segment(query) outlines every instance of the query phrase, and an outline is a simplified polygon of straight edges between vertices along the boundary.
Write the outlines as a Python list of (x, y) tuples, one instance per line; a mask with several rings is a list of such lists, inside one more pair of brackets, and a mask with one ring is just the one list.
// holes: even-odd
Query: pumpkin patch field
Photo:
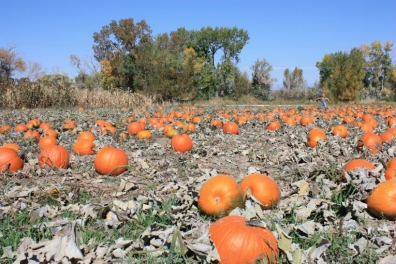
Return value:
[(392, 105), (347, 105), (321, 109), (315, 106), (153, 106), (134, 108), (78, 108), (1, 110), (0, 117), (0, 263), (296, 263), (396, 263), (396, 107)]

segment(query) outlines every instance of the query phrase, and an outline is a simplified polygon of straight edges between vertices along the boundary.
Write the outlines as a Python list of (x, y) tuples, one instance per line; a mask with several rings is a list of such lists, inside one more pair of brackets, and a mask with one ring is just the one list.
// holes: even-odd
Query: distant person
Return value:
[(321, 94), (323, 95), (315, 100), (317, 101), (320, 101), (321, 103), (320, 107), (322, 108), (326, 108), (327, 106), (326, 101), (330, 102), (329, 98), (325, 97), (325, 94)]

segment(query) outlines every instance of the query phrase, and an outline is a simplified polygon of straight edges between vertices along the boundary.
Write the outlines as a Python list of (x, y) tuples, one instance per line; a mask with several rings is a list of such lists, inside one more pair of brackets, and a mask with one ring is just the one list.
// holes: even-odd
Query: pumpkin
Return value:
[(370, 132), (362, 135), (359, 141), (360, 141), (370, 150), (369, 153), (371, 154), (375, 154), (379, 153), (382, 147), (382, 143), (381, 138), (379, 135)]
[(396, 178), (396, 168), (394, 167), (389, 167), (385, 170), (384, 175), (385, 179), (387, 180), (391, 180), (395, 178)]
[(279, 129), (281, 125), (279, 121), (280, 120), (276, 120), (271, 122), (267, 125), (266, 129), (269, 130), (275, 130)]
[(163, 134), (166, 135), (167, 135), (167, 132), (175, 128), (174, 127), (173, 125), (165, 125), (163, 129)]
[(376, 167), (372, 163), (364, 159), (355, 159), (350, 161), (344, 166), (343, 170), (346, 171), (351, 171), (357, 168), (364, 168), (362, 167), (369, 169), (367, 170), (372, 170)]
[(210, 121), (210, 125), (211, 127), (219, 129), (223, 127), (223, 125), (222, 121), (217, 119), (214, 119)]
[(15, 126), (14, 129), (16, 132), (23, 132), (27, 131), (27, 129), (26, 125), (22, 124), (19, 124)]
[(29, 126), (27, 125), (28, 128), (38, 128), (41, 123), (41, 120), (36, 118), (34, 119), (33, 119), (28, 122)]
[(182, 127), (183, 131), (187, 133), (191, 133), (196, 131), (196, 129), (195, 125), (191, 123), (189, 123), (182, 125)]
[(393, 127), (396, 126), (396, 117), (392, 117), (388, 119), (387, 122), (387, 123), (389, 127)]
[(73, 146), (73, 152), (74, 152), (78, 155), (90, 155), (94, 154), (94, 151), (95, 145), (93, 141), (89, 139), (78, 139)]
[(300, 124), (303, 126), (309, 125), (310, 124), (314, 124), (314, 120), (313, 116), (302, 116), (300, 120)]
[(201, 188), (199, 193), (198, 206), (202, 212), (208, 215), (221, 216), (227, 215), (230, 211), (237, 207), (243, 207), (244, 203), (242, 190), (234, 178), (228, 175), (221, 174), (211, 178), (203, 184)]
[(58, 138), (58, 132), (56, 130), (49, 128), (50, 129), (46, 129), (44, 130), (42, 135), (45, 136), (52, 136), (56, 138)]
[(93, 141), (96, 140), (96, 136), (90, 131), (84, 131), (80, 133), (79, 132), (77, 139), (77, 140), (81, 140), (85, 139)]
[(0, 129), (0, 134), (5, 134), (11, 131), (12, 127), (8, 125), (3, 125), (5, 126), (1, 126)]
[(201, 123), (203, 121), (201, 116), (195, 116), (194, 118), (193, 116), (192, 122), (195, 124)]
[(366, 199), (367, 204), (367, 208), (370, 213), (379, 218), (384, 218), (390, 220), (396, 220), (396, 202), (395, 204), (396, 196), (396, 180), (387, 180), (389, 181), (382, 182), (377, 185), (372, 192)]
[(239, 134), (239, 127), (235, 122), (229, 121), (230, 122), (226, 122), (223, 126), (223, 132), (226, 134)]
[(179, 131), (175, 129), (170, 129), (172, 130), (169, 130), (166, 132), (166, 136), (169, 138), (173, 138), (175, 135), (179, 134)]
[(152, 136), (151, 132), (148, 130), (141, 130), (143, 131), (139, 131), (137, 134), (137, 138), (140, 139), (150, 139)]
[(348, 131), (346, 127), (342, 125), (338, 125), (334, 127), (332, 131), (333, 135), (337, 135), (341, 137), (341, 138), (345, 138), (348, 134)]
[(392, 142), (392, 141), (394, 137), (393, 133), (390, 131), (386, 131), (382, 132), (379, 136), (380, 136), (382, 142)]
[(367, 133), (372, 132), (373, 128), (371, 124), (367, 122), (363, 122), (360, 126), (360, 129), (364, 132), (362, 133)]
[(139, 132), (143, 130), (144, 130), (145, 126), (144, 123), (140, 122), (132, 122), (128, 125), (127, 129), (129, 134), (131, 135), (135, 135)]
[(55, 137), (51, 136), (46, 136), (41, 138), (40, 137), (39, 144), (40, 148), (42, 148), (48, 145), (56, 145), (57, 143), (57, 139)]
[(346, 124), (353, 124), (355, 120), (354, 117), (350, 116), (345, 116), (343, 119), (343, 123)]
[(23, 138), (26, 139), (33, 139), (37, 142), (39, 141), (40, 137), (40, 133), (38, 131), (34, 130), (27, 130), (24, 134)]
[(193, 145), (193, 141), (191, 137), (189, 135), (185, 134), (177, 134), (173, 136), (171, 140), (171, 146), (174, 151), (180, 152), (184, 152), (189, 151), (192, 149)]
[(43, 148), (42, 149), (39, 155), (39, 165), (42, 166), (47, 165), (51, 167), (61, 168), (65, 169), (68, 167), (69, 163), (69, 154), (66, 148), (60, 145), (48, 145)]
[(278, 253), (278, 244), (276, 239), (270, 230), (255, 223), (255, 220), (247, 221), (249, 220), (241, 216), (227, 216), (218, 220), (211, 225), (209, 229), (210, 238), (213, 242), (218, 252), (220, 259), (220, 263), (235, 264), (240, 264), (257, 263), (261, 259), (260, 263), (264, 263), (273, 264), (277, 263)]
[(48, 123), (46, 122), (44, 122), (39, 125), (39, 129), (45, 130), (46, 129), (50, 129), (51, 127), (52, 126)]
[(287, 125), (292, 126), (296, 126), (296, 119), (292, 117), (287, 117), (283, 118), (284, 123)]
[(270, 177), (266, 175), (262, 174), (252, 174), (245, 177), (240, 184), (241, 190), (248, 199), (252, 196), (259, 202), (262, 209), (271, 209), (277, 205), (279, 201), (280, 197), (280, 189), (277, 183)]
[(20, 149), (20, 148), (18, 144), (14, 143), (7, 143), (5, 144), (1, 147), (7, 148), (11, 148), (17, 151), (18, 153)]
[(307, 135), (307, 145), (310, 147), (316, 147), (318, 143), (319, 140), (326, 140), (327, 138), (325, 133), (322, 129), (316, 128), (314, 128), (310, 130)]
[(18, 152), (14, 149), (7, 147), (1, 147), (0, 150), (0, 172), (3, 172), (7, 170), (13, 172), (15, 172), (23, 168), (24, 164), (23, 160), (18, 156)]
[(128, 158), (124, 150), (110, 146), (106, 146), (98, 151), (94, 160), (94, 165), (95, 169), (99, 174), (104, 175), (111, 173), (112, 176), (117, 176), (123, 172), (128, 168), (124, 167), (116, 168), (122, 166), (128, 166)]

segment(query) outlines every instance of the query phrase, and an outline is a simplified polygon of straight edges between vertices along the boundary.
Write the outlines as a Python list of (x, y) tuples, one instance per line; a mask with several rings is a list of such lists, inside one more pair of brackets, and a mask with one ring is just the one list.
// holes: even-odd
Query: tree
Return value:
[(380, 41), (375, 41), (371, 43), (371, 46), (364, 44), (360, 45), (360, 50), (361, 50), (365, 59), (365, 67), (367, 72), (365, 78), (365, 86), (375, 88), (377, 97), (378, 96), (378, 92), (382, 90), (386, 81), (388, 80), (392, 73), (392, 60), (389, 54), (392, 50), (394, 43), (389, 40), (383, 46)]
[(41, 78), (46, 74), (45, 70), (42, 69), (42, 65), (40, 63), (34, 62), (28, 62), (26, 69), (26, 74), (28, 79), (32, 82), (37, 80)]
[(75, 79), (76, 83), (84, 88), (91, 89), (95, 87), (99, 87), (101, 84), (100, 68), (100, 64), (91, 56), (86, 56), (84, 59), (76, 55), (70, 55), (70, 64), (75, 67), (78, 73)]
[(252, 70), (252, 78), (251, 91), (252, 95), (262, 100), (268, 100), (270, 96), (271, 90), (272, 87), (274, 82), (276, 82), (276, 78), (271, 78), (272, 65), (265, 59), (261, 59), (263, 60), (257, 60), (254, 65), (249, 68)]
[(287, 67), (284, 72), (283, 88), (285, 92), (286, 99), (290, 99), (294, 98), (298, 91), (299, 92), (303, 87), (305, 83), (305, 82), (303, 78), (303, 70), (296, 67), (291, 73)]
[(151, 30), (144, 20), (141, 21), (135, 24), (133, 18), (121, 19), (118, 23), (113, 20), (109, 25), (103, 26), (100, 32), (95, 32), (93, 37), (96, 44), (93, 47), (94, 55), (98, 62), (105, 60), (106, 64), (110, 64), (112, 70), (113, 82), (118, 86), (135, 92), (135, 88), (136, 78), (139, 71), (135, 65), (135, 61), (139, 50), (143, 46), (152, 44)]
[(26, 70), (26, 64), (24, 60), (20, 57), (19, 57), (17, 52), (16, 51), (16, 46), (14, 45), (8, 48), (6, 48), (0, 47), (0, 80), (4, 80), (7, 81), (11, 79), (16, 71), (22, 72)]
[(319, 70), (320, 76), (320, 84), (324, 93), (330, 92), (335, 100), (346, 101), (356, 100), (358, 96), (358, 92), (363, 88), (363, 82), (366, 72), (364, 68), (364, 62), (363, 54), (358, 48), (353, 48), (350, 53), (342, 52), (338, 52), (334, 54), (326, 54), (320, 63), (318, 61), (316, 65)]

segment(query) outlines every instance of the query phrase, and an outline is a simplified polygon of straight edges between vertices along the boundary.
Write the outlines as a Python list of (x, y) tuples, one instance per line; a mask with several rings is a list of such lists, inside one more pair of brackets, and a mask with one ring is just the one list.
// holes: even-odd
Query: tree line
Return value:
[[(83, 59), (76, 55), (70, 55), (70, 63), (77, 69), (78, 73), (74, 80), (62, 78), (83, 89), (120, 89), (152, 96), (161, 101), (177, 101), (206, 100), (219, 97), (237, 99), (245, 95), (251, 95), (262, 100), (271, 100), (277, 97), (289, 100), (302, 99), (313, 99), (323, 92), (336, 101), (354, 101), (368, 97), (381, 98), (395, 94), (396, 86), (396, 66), (391, 57), (394, 42), (388, 41), (383, 44), (379, 41), (373, 41), (371, 45), (365, 44), (348, 52), (342, 51), (326, 55), (316, 64), (320, 77), (319, 82), (310, 87), (304, 79), (303, 70), (297, 67), (285, 70), (281, 89), (275, 91), (273, 85), (277, 80), (271, 76), (272, 66), (265, 58), (256, 60), (250, 68), (252, 72), (250, 77), (246, 72), (241, 72), (238, 67), (240, 53), (249, 42), (248, 31), (234, 27), (204, 27), (199, 30), (188, 30), (183, 27), (169, 33), (164, 33), (153, 36), (150, 26), (143, 20), (136, 22), (131, 18), (112, 21), (93, 34), (93, 57)], [(15, 46), (10, 47), (0, 47), (0, 81), (4, 83), (11, 80), (17, 71), (26, 73), (25, 81), (37, 82), (50, 79), (54, 77), (42, 71), (39, 63), (26, 63), (18, 54)]]

